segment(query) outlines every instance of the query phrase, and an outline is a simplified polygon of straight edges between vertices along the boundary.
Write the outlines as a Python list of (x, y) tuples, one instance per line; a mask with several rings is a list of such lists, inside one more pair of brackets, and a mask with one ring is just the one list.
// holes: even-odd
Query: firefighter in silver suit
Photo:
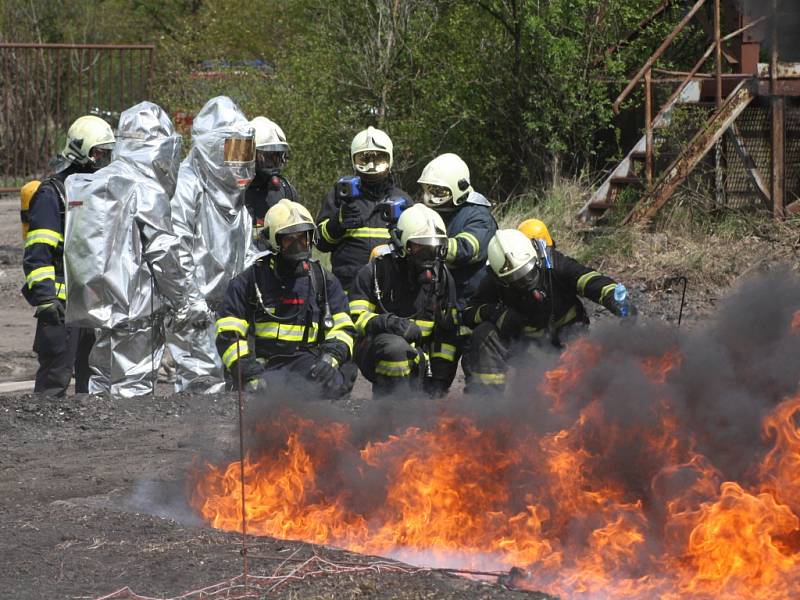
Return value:
[(95, 328), (96, 340), (89, 358), (90, 371), (89, 393), (126, 397), (140, 396), (152, 392), (164, 348), (163, 316), (169, 308), (185, 312), (184, 276), (177, 255), (177, 238), (171, 229), (169, 201), (175, 189), (181, 149), (181, 140), (167, 114), (158, 105), (143, 101), (122, 113), (111, 164), (94, 174), (73, 175), (66, 180), (67, 213), (65, 243), (67, 294), (66, 320), (70, 324)]
[(251, 218), (244, 203), (244, 193), (255, 174), (255, 153), (254, 130), (236, 104), (227, 96), (219, 96), (208, 101), (194, 119), (192, 130), (193, 145), (187, 157), (180, 165), (176, 191), (171, 202), (173, 228), (179, 239), (179, 253), (182, 269), (186, 276), (186, 307), (167, 330), (167, 345), (176, 365), (176, 390), (215, 391), (224, 388), (223, 367), (215, 346), (214, 311), (220, 307), (228, 284), (245, 266), (246, 259), (253, 256)]

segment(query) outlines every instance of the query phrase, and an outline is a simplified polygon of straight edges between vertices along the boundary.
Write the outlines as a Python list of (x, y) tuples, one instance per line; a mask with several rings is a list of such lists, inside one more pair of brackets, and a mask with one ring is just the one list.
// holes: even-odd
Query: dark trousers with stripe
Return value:
[(33, 349), (37, 354), (39, 366), (36, 376), (34, 391), (50, 396), (63, 397), (69, 385), (71, 377), (75, 376), (75, 393), (87, 393), (90, 374), (88, 360), (94, 341), (94, 332), (90, 329), (67, 327), (63, 325), (51, 325), (38, 320)]

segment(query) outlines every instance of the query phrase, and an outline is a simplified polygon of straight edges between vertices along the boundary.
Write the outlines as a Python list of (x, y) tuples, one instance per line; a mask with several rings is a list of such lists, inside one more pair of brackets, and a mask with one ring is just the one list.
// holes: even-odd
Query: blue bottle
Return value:
[(628, 295), (626, 287), (622, 283), (617, 283), (614, 289), (614, 298), (618, 305), (620, 309), (620, 317), (627, 317), (629, 314), (629, 308)]

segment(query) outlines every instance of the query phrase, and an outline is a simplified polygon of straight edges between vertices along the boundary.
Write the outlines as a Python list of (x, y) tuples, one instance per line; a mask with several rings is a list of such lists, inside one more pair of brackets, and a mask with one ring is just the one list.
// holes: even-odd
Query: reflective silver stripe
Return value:
[(230, 316), (218, 319), (216, 323), (216, 335), (218, 335), (222, 332), (229, 331), (233, 331), (237, 333), (242, 337), (246, 337), (249, 323), (245, 320)]
[(600, 276), (600, 273), (596, 271), (591, 271), (581, 276), (577, 281), (577, 286), (576, 286), (578, 294), (582, 296), (584, 295), (586, 285), (593, 279)]
[(236, 341), (229, 346), (222, 355), (222, 361), (226, 368), (230, 368), (235, 361), (249, 354), (249, 349), (247, 343), (243, 341)]

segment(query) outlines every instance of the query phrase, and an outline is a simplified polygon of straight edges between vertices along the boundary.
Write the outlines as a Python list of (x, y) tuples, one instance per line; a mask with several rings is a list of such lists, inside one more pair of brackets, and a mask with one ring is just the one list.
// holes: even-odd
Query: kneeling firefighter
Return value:
[(636, 307), (628, 300), (615, 298), (615, 290), (623, 287), (611, 279), (552, 248), (548, 250), (545, 240), (531, 240), (519, 230), (504, 229), (496, 232), (489, 244), (489, 258), (491, 273), (485, 277), (463, 315), (464, 324), (473, 329), (470, 350), (464, 355), (467, 393), (498, 392), (504, 390), (508, 362), (514, 354), (525, 350), (529, 344), (547, 345), (561, 348), (564, 340), (586, 328), (589, 320), (579, 296), (601, 304), (618, 317), (634, 317), (637, 313)]
[(75, 175), (65, 182), (68, 205), (65, 256), (68, 285), (67, 323), (95, 328), (96, 340), (89, 359), (91, 373), (89, 393), (128, 397), (143, 395), (153, 391), (165, 344), (163, 319), (168, 308), (180, 311), (187, 302), (184, 292), (186, 285), (178, 254), (178, 240), (171, 228), (170, 199), (175, 189), (181, 149), (181, 136), (176, 134), (171, 120), (159, 106), (149, 102), (142, 102), (123, 112), (120, 117), (117, 140), (109, 166), (92, 175)]
[(359, 271), (350, 293), (350, 309), (360, 338), (356, 346), (355, 359), (362, 374), (373, 383), (373, 394), (386, 394), (410, 387), (420, 387), (433, 396), (440, 396), (447, 392), (455, 376), (459, 355), (460, 332), (455, 281), (445, 265), (448, 239), (443, 219), (434, 211), (420, 203), (403, 211), (392, 234), (393, 251), (376, 257)]
[[(298, 203), (283, 199), (266, 212), (264, 234), (271, 250), (261, 254), (253, 264), (232, 280), (226, 292), (216, 325), (216, 343), (218, 351), (235, 387), (240, 383), (249, 391), (279, 391), (288, 384), (295, 389), (310, 386), (312, 395), (335, 399), (340, 398), (351, 390), (358, 371), (351, 361), (355, 329), (348, 311), (348, 303), (338, 279), (311, 257), (316, 228), (308, 210)], [(248, 333), (254, 336), (254, 348), (248, 346)]]

